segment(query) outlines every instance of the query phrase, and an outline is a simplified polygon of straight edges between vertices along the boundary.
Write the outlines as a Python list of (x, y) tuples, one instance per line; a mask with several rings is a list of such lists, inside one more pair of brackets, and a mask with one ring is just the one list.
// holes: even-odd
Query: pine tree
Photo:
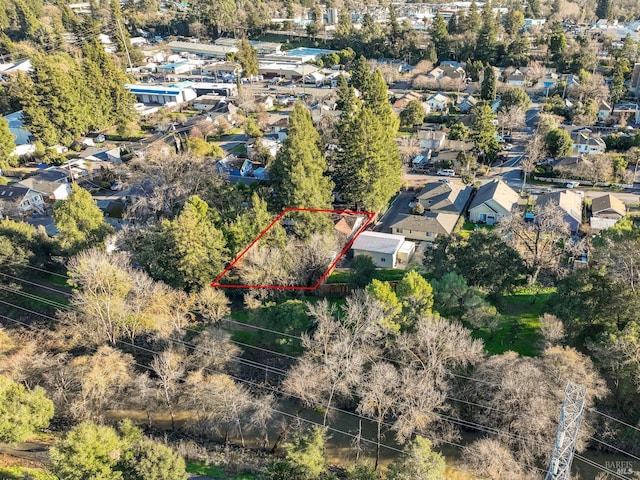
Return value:
[[(84, 58), (83, 65), (85, 78), (95, 104), (98, 104), (94, 112), (102, 110), (104, 125), (97, 125), (96, 128), (106, 128), (115, 124), (122, 130), (133, 118), (133, 105), (136, 99), (124, 85), (127, 81), (126, 75), (121, 69), (105, 51), (98, 39), (94, 37), (86, 42), (83, 48)], [(93, 75), (98, 72), (98, 76)]]
[(369, 66), (365, 57), (361, 55), (355, 60), (353, 68), (351, 74), (351, 85), (356, 89), (361, 92), (362, 92), (368, 88), (368, 84), (371, 78), (371, 70)]
[(480, 95), (482, 99), (491, 102), (496, 99), (496, 76), (494, 68), (490, 65), (487, 65), (484, 70), (484, 77), (481, 86), (481, 91)]
[(340, 165), (344, 180), (342, 185), (343, 189), (341, 193), (345, 200), (360, 209), (379, 212), (384, 210), (392, 196), (399, 190), (401, 183), (401, 164), (400, 157), (395, 139), (390, 135), (381, 118), (368, 106), (362, 106), (351, 119), (349, 130), (351, 134), (341, 145)]
[(486, 104), (482, 104), (476, 108), (473, 124), (474, 133), (471, 135), (474, 141), (477, 149), (484, 157), (489, 164), (494, 160), (500, 150), (500, 146), (496, 136), (495, 115), (492, 111), (490, 106)]
[(86, 132), (91, 124), (91, 103), (87, 102), (87, 98), (91, 98), (91, 93), (87, 88), (84, 76), (75, 60), (65, 53), (57, 53), (50, 55), (38, 53), (31, 57), (33, 71), (31, 76), (32, 82), (25, 82), (25, 87), (27, 91), (22, 99), (25, 122), (34, 136), (46, 145), (52, 145), (60, 143), (68, 145), (78, 136)]
[(192, 196), (186, 203), (181, 213), (172, 222), (170, 230), (172, 236), (173, 254), (177, 261), (174, 267), (182, 277), (182, 287), (188, 290), (195, 290), (209, 283), (222, 271), (227, 255), (224, 238), (221, 232), (215, 228), (208, 215), (208, 204), (196, 196)]
[[(322, 209), (331, 208), (333, 183), (326, 175), (327, 169), (326, 159), (320, 147), (320, 136), (314, 126), (309, 111), (301, 102), (297, 102), (290, 116), (287, 137), (284, 142), (274, 161), (271, 174), (274, 179), (276, 204), (279, 208), (290, 207), (300, 207)], [(311, 233), (321, 233), (329, 229), (331, 225), (327, 218), (321, 215), (299, 213), (294, 216), (296, 234), (306, 239)]]
[(128, 64), (129, 62), (131, 49), (130, 36), (124, 24), (121, 7), (119, 0), (110, 0), (110, 7), (112, 23), (111, 37), (114, 39), (118, 49), (118, 52), (126, 57)]
[(439, 12), (437, 12), (434, 19), (430, 32), (431, 39), (435, 47), (437, 56), (439, 60), (443, 60), (449, 58), (449, 34), (445, 20)]
[(484, 3), (482, 17), (482, 25), (478, 34), (476, 45), (476, 53), (475, 57), (485, 63), (493, 63), (495, 59), (496, 49), (496, 25), (493, 13), (491, 1), (488, 0)]
[(243, 76), (249, 78), (258, 74), (258, 64), (257, 53), (254, 47), (249, 42), (247, 38), (243, 37), (239, 44), (237, 56), (243, 71)]
[(15, 148), (14, 136), (9, 129), (8, 122), (2, 117), (0, 117), (0, 169), (8, 167), (9, 160)]
[(476, 33), (479, 31), (482, 21), (480, 14), (477, 7), (476, 0), (471, 0), (471, 4), (468, 13), (465, 18), (465, 30), (469, 32)]
[(612, 80), (610, 90), (610, 98), (613, 106), (624, 98), (628, 90), (625, 84), (625, 71), (629, 71), (628, 60), (625, 58), (616, 59), (612, 73)]
[(598, 19), (611, 19), (612, 15), (612, 0), (598, 0), (595, 13)]
[(397, 116), (394, 112), (388, 96), (388, 87), (381, 74), (380, 70), (376, 70), (371, 77), (366, 89), (362, 93), (365, 106), (372, 110), (375, 115), (378, 116), (390, 138), (395, 139), (399, 126), (399, 120)]

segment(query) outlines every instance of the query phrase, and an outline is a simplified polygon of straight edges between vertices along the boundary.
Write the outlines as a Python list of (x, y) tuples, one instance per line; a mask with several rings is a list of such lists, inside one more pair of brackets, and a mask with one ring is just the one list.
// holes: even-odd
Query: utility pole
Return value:
[(586, 387), (569, 382), (566, 387), (556, 434), (554, 447), (545, 480), (570, 480), (570, 473), (572, 461), (583, 412), (586, 393)]

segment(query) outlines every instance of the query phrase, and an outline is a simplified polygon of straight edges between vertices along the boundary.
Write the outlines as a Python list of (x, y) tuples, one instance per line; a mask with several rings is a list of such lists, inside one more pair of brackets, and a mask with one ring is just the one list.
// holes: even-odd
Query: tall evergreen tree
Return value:
[(351, 118), (349, 128), (350, 135), (344, 139), (341, 148), (340, 164), (344, 180), (342, 184), (342, 194), (345, 200), (360, 209), (371, 211), (382, 211), (401, 185), (401, 164), (400, 157), (395, 139), (390, 135), (382, 120), (372, 109), (365, 105)]
[(625, 84), (625, 72), (629, 70), (628, 60), (624, 58), (618, 58), (615, 62), (612, 74), (612, 80), (610, 90), (610, 96), (612, 104), (615, 108), (615, 104), (620, 102), (625, 96), (628, 90)]
[(127, 63), (129, 63), (131, 51), (131, 47), (130, 36), (125, 27), (121, 7), (119, 0), (110, 0), (110, 8), (112, 24), (111, 35), (117, 46), (118, 52), (126, 57)]
[(224, 236), (213, 224), (207, 203), (197, 196), (191, 196), (175, 220), (164, 220), (145, 233), (136, 246), (135, 251), (135, 258), (148, 272), (154, 279), (163, 281), (176, 288), (183, 288), (189, 290), (196, 290), (210, 283), (223, 269), (228, 257)]
[(122, 130), (133, 117), (133, 104), (136, 98), (123, 86), (127, 81), (125, 74), (106, 52), (97, 38), (92, 38), (86, 42), (83, 48), (84, 57), (83, 64), (84, 74), (91, 96), (88, 100), (92, 102), (92, 127), (98, 129), (109, 127), (115, 124)]
[(355, 60), (351, 74), (351, 85), (356, 89), (361, 92), (362, 92), (368, 88), (368, 84), (371, 78), (371, 70), (368, 63), (366, 58), (361, 55)]
[[(324, 209), (331, 208), (333, 184), (330, 179), (326, 176), (327, 166), (326, 160), (321, 148), (320, 136), (313, 124), (310, 112), (301, 102), (297, 102), (290, 116), (287, 137), (284, 142), (274, 161), (271, 173), (274, 180), (276, 202), (279, 208), (290, 207), (299, 207)], [(326, 217), (320, 215), (298, 212), (294, 217), (296, 235), (305, 238), (312, 234), (328, 230), (331, 226)]]
[(481, 91), (480, 95), (482, 99), (491, 102), (496, 99), (496, 74), (494, 69), (491, 65), (487, 65), (484, 70), (484, 77), (481, 86)]
[(31, 57), (33, 71), (31, 76), (32, 82), (25, 82), (26, 91), (22, 100), (25, 122), (34, 136), (46, 145), (52, 145), (60, 143), (68, 145), (78, 136), (86, 132), (92, 123), (91, 116), (91, 104), (86, 100), (91, 97), (91, 92), (87, 88), (84, 76), (75, 60), (65, 53), (58, 53), (47, 55), (38, 53)]
[(476, 44), (476, 53), (475, 57), (485, 63), (494, 63), (496, 51), (496, 40), (497, 30), (495, 20), (493, 13), (491, 1), (488, 0), (484, 3), (482, 15), (482, 25), (478, 33)]
[(497, 139), (497, 134), (495, 122), (496, 117), (488, 104), (482, 104), (476, 108), (473, 125), (474, 132), (472, 136), (479, 154), (485, 158), (488, 164), (494, 161), (501, 148)]
[(449, 34), (445, 20), (439, 12), (437, 12), (434, 19), (430, 32), (431, 39), (435, 47), (437, 56), (440, 61), (449, 58)]
[(8, 122), (2, 117), (0, 117), (0, 169), (8, 167), (8, 162), (10, 158), (15, 147), (15, 138), (9, 129)]
[(598, 0), (595, 13), (598, 19), (611, 19), (612, 15), (612, 0)]
[(257, 53), (254, 47), (249, 42), (247, 38), (243, 37), (239, 44), (237, 56), (243, 71), (243, 75), (248, 78), (258, 74), (258, 62)]
[(465, 18), (464, 26), (466, 31), (476, 33), (479, 31), (482, 21), (477, 5), (476, 0), (471, 0), (470, 8)]

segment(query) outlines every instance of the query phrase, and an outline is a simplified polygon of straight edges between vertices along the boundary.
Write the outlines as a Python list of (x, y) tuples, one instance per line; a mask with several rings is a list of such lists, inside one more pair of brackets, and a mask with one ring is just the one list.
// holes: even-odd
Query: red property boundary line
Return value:
[[(375, 216), (375, 212), (343, 210), (318, 209), (294, 207), (286, 207), (238, 256), (211, 282), (211, 287), (222, 288), (234, 288), (239, 289), (243, 288), (303, 291), (311, 291), (315, 290), (323, 283), (340, 259), (345, 255), (356, 239), (366, 228), (373, 220)], [(224, 284), (218, 283), (240, 260), (272, 227), (282, 219), (287, 213), (293, 211), (301, 211), (317, 213), (360, 215), (366, 215), (367, 219), (356, 233), (337, 256), (315, 285), (309, 287), (297, 286), (258, 285)]]

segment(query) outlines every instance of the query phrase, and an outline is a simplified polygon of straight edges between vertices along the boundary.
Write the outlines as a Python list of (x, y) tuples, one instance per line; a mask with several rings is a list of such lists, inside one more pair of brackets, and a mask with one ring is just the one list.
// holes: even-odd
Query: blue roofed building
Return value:
[(197, 96), (196, 92), (192, 87), (192, 82), (180, 82), (175, 84), (167, 85), (131, 84), (124, 85), (136, 98), (138, 102), (149, 105), (177, 105), (194, 100)]

